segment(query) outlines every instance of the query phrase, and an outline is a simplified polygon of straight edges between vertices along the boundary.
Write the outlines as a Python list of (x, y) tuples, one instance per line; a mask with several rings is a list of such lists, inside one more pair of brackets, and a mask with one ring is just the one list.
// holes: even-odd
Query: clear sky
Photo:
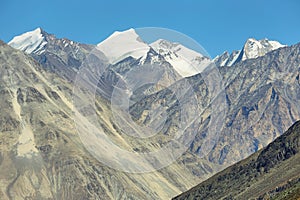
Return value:
[(266, 38), (276, 40), (284, 44), (290, 45), (300, 42), (300, 0), (188, 0), (184, 1), (168, 0), (130, 0), (124, 1), (109, 0), (105, 1), (97, 0), (53, 0), (49, 1), (33, 0), (0, 0), (0, 39), (7, 42), (14, 36), (39, 27), (43, 28), (46, 32), (55, 34), (58, 37), (64, 37), (78, 42), (94, 44), (98, 43), (107, 37), (116, 30), (125, 30), (130, 28), (151, 27), (162, 27), (176, 30), (185, 34), (194, 39), (203, 46), (212, 57), (222, 53), (226, 50), (230, 51), (241, 48), (247, 38), (252, 37), (259, 39)]

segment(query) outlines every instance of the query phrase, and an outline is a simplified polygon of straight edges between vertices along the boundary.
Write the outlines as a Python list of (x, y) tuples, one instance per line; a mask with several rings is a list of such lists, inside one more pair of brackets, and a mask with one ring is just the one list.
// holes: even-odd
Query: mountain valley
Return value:
[[(275, 41), (248, 39), (241, 51), (227, 53), (211, 59), (174, 41), (169, 41), (164, 38), (147, 45), (133, 29), (115, 33), (97, 45), (83, 44), (66, 39), (59, 39), (39, 28), (15, 38), (7, 44), (0, 42), (0, 87), (2, 112), (0, 117), (0, 199), (170, 199), (207, 179), (203, 185), (219, 177), (225, 180), (242, 165), (241, 178), (248, 171), (252, 172), (256, 166), (273, 157), (268, 149), (275, 147), (273, 153), (280, 151), (275, 157), (282, 163), (274, 173), (287, 168), (291, 164), (285, 164), (286, 153), (295, 151), (288, 162), (293, 161), (294, 168), (289, 169), (292, 174), (297, 173), (299, 139), (297, 136), (299, 123), (290, 128), (296, 121), (300, 120), (299, 98), (300, 92), (299, 70), (300, 62), (300, 44), (285, 46)], [(87, 121), (93, 121), (95, 116), (108, 138), (120, 147), (133, 154), (153, 152), (165, 146), (183, 125), (185, 135), (177, 139), (183, 141), (186, 151), (171, 164), (147, 173), (130, 173), (115, 169), (98, 159), (85, 145), (86, 140), (78, 134), (78, 129), (90, 134), (90, 128), (85, 126)], [(114, 114), (120, 112), (111, 108), (113, 98), (118, 99), (116, 92), (125, 85), (130, 98), (128, 112), (130, 116), (120, 114), (120, 120), (126, 125), (132, 121), (145, 127), (153, 125), (159, 131), (155, 137), (138, 139), (124, 133), (122, 124), (117, 124)], [(104, 71), (99, 70), (86, 75), (87, 81), (83, 83), (97, 89), (95, 94), (74, 87), (82, 68), (90, 58), (89, 67), (100, 66), (98, 62), (104, 65)], [(244, 182), (241, 188), (233, 184), (231, 194), (236, 197), (239, 189), (244, 191), (242, 198), (250, 198), (250, 191), (257, 191), (256, 185), (249, 189), (245, 189), (247, 181), (240, 179)], [(282, 182), (270, 186), (264, 193), (257, 193), (258, 196), (279, 195), (274, 190)], [(168, 154), (163, 154), (156, 164), (161, 166), (170, 159)], [(278, 146), (283, 145), (282, 140), (295, 145), (283, 152)], [(113, 150), (107, 149), (107, 157), (118, 157)], [(144, 84), (147, 72), (151, 72), (152, 80)], [(138, 162), (138, 167), (147, 169), (147, 162)], [(133, 70), (136, 83), (130, 83), (130, 74)], [(87, 99), (94, 94), (93, 105), (87, 103)], [(268, 165), (266, 164), (258, 168), (268, 178), (264, 171)], [(224, 193), (230, 190), (224, 186), (219, 192)], [(217, 186), (211, 184), (210, 192)], [(210, 196), (213, 200), (220, 197)], [(165, 124), (156, 124), (157, 120)], [(260, 159), (260, 163), (251, 162)], [(266, 183), (262, 181), (257, 187)], [(292, 180), (298, 183), (294, 176)], [(232, 179), (228, 179), (227, 186)]]

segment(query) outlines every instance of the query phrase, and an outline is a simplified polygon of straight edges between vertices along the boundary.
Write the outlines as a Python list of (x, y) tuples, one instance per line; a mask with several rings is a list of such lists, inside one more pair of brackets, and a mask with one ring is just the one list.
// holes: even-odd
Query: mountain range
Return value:
[[(81, 44), (67, 39), (59, 39), (39, 28), (13, 38), (7, 45), (2, 42), (0, 50), (1, 68), (1, 89), (3, 110), (1, 114), (1, 146), (0, 162), (1, 196), (6, 199), (167, 199), (175, 196), (210, 177), (214, 174), (260, 150), (286, 131), (300, 117), (298, 97), (299, 93), (299, 55), (300, 45), (286, 46), (274, 41), (249, 39), (241, 50), (227, 57), (223, 55), (211, 59), (174, 41), (162, 39), (146, 45), (133, 29), (122, 32), (116, 32), (102, 42), (96, 45)], [(198, 113), (187, 129), (196, 135), (189, 143), (186, 152), (172, 164), (157, 171), (140, 174), (132, 174), (118, 171), (108, 167), (93, 157), (85, 148), (77, 133), (73, 119), (75, 112), (81, 113), (79, 119), (83, 125), (85, 120), (90, 120), (93, 115), (90, 107), (74, 108), (72, 103), (73, 95), (73, 83), (80, 68), (95, 48), (100, 49), (104, 56), (107, 68), (97, 83), (97, 91), (95, 101), (96, 114), (102, 127), (109, 138), (121, 147), (132, 152), (148, 152), (164, 146), (177, 129), (176, 125), (180, 123), (180, 106), (172, 91), (187, 83), (192, 87), (197, 100), (197, 110), (194, 106), (185, 107), (186, 118), (192, 118)], [(110, 104), (114, 89), (127, 78), (126, 73), (133, 69), (142, 69), (148, 65), (159, 65), (161, 71), (155, 73), (154, 79), (159, 79), (158, 83), (150, 84), (137, 88), (127, 88), (130, 95), (130, 115), (135, 122), (146, 126), (152, 123), (153, 115), (157, 121), (164, 119), (166, 123), (157, 136), (146, 140), (137, 140), (124, 134), (114, 122), (113, 115)], [(219, 77), (220, 93), (212, 90), (209, 86)], [(84, 102), (85, 96), (83, 92), (76, 97)], [(137, 81), (143, 77), (142, 73), (136, 77)], [(161, 115), (161, 110), (166, 111), (167, 116)], [(216, 69), (220, 77), (213, 76)], [(211, 62), (215, 67), (211, 68)]]

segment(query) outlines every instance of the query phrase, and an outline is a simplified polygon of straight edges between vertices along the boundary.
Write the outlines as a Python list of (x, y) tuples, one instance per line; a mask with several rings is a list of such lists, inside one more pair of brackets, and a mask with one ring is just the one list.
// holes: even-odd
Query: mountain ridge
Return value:
[[(92, 46), (103, 52), (106, 56), (109, 62), (114, 65), (128, 57), (132, 57), (140, 60), (141, 64), (143, 64), (146, 58), (149, 51), (153, 48), (159, 55), (160, 53), (157, 45), (154, 47), (155, 42), (151, 44), (146, 44), (135, 31), (133, 28), (123, 31), (116, 31), (103, 41), (96, 45)], [(183, 77), (191, 76), (202, 71), (209, 63), (209, 59), (201, 54), (181, 45), (180, 49), (184, 49), (184, 51), (178, 51), (179, 49), (175, 50), (169, 49), (167, 50), (173, 55), (162, 55), (172, 66), (174, 65), (175, 70)], [(24, 51), (30, 54), (38, 54), (38, 56), (44, 52), (43, 47), (47, 46), (47, 37), (48, 34), (40, 28), (38, 28), (33, 31), (27, 32), (13, 38), (9, 43), (11, 46)], [(39, 40), (35, 40), (39, 34), (43, 34), (47, 36), (42, 38), (46, 41), (43, 43)], [(71, 41), (64, 44), (61, 48), (64, 49), (66, 45), (81, 44)], [(30, 41), (27, 41), (28, 37), (32, 37)], [(75, 60), (83, 61), (75, 57), (74, 61)], [(176, 42), (170, 42), (168, 43), (176, 44)], [(158, 39), (156, 42), (158, 42), (163, 39)], [(64, 39), (57, 39), (63, 41), (64, 43)], [(37, 44), (32, 46), (31, 42), (32, 43)], [(163, 40), (167, 42), (169, 41)]]
[[(147, 44), (143, 41), (133, 28), (123, 31), (116, 31), (109, 36), (108, 38), (97, 44), (100, 50), (102, 49), (104, 52), (109, 50), (110, 51), (105, 53), (112, 58), (107, 58), (114, 64), (115, 64), (125, 58), (126, 53), (127, 51), (128, 56), (136, 50), (137, 50), (135, 46), (132, 46), (128, 42), (136, 40), (141, 44), (146, 44), (138, 48), (141, 52), (136, 52), (137, 55), (131, 55), (137, 59), (141, 57), (145, 57), (146, 54), (152, 46), (158, 44), (165, 39), (159, 39), (151, 44)], [(219, 66), (231, 66), (240, 61), (256, 58), (276, 49), (286, 46), (274, 40), (270, 40), (266, 38), (258, 40), (250, 37), (245, 42), (241, 50), (234, 51), (230, 54), (226, 51), (222, 54), (217, 56), (212, 60)], [(39, 27), (32, 31), (29, 31), (22, 34), (14, 37), (8, 44), (18, 49), (23, 50), (27, 53), (33, 53), (33, 51), (37, 51), (34, 53), (42, 53), (38, 52), (43, 46), (47, 44), (47, 40), (44, 42), (46, 35), (53, 35), (48, 33)], [(112, 53), (111, 49), (106, 47), (105, 43), (109, 43), (112, 38), (125, 37), (119, 46), (130, 46), (133, 48), (129, 51), (124, 48), (123, 53), (119, 52), (120, 55), (110, 56), (113, 52), (115, 53), (119, 51), (115, 49)], [(28, 36), (37, 38), (39, 34), (43, 36), (43, 41), (38, 40), (36, 45), (31, 48), (28, 47), (33, 46), (27, 43), (23, 44), (18, 44), (21, 39), (28, 38)], [(170, 42), (166, 40), (164, 41), (170, 43), (176, 46), (181, 44), (174, 42)], [(195, 72), (193, 72), (187, 76), (195, 75)], [(197, 52), (200, 57), (206, 57)], [(190, 63), (193, 63), (192, 60), (188, 59)], [(187, 48), (183, 46), (185, 48), (191, 51), (193, 50)], [(71, 44), (75, 41), (70, 40)], [(203, 69), (199, 70), (199, 74), (200, 73)], [(42, 46), (38, 49), (36, 49), (40, 46), (38, 45)], [(161, 49), (157, 49), (158, 51)], [(112, 43), (115, 44), (115, 42)], [(111, 46), (111, 44), (108, 45)]]

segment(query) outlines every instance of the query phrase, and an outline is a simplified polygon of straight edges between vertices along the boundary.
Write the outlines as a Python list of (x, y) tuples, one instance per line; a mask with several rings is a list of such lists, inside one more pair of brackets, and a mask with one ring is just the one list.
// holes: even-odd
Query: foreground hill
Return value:
[(174, 198), (179, 200), (188, 199), (270, 199), (300, 199), (300, 121), (298, 121), (286, 132), (266, 147), (247, 158), (228, 168), (212, 177), (188, 191)]

